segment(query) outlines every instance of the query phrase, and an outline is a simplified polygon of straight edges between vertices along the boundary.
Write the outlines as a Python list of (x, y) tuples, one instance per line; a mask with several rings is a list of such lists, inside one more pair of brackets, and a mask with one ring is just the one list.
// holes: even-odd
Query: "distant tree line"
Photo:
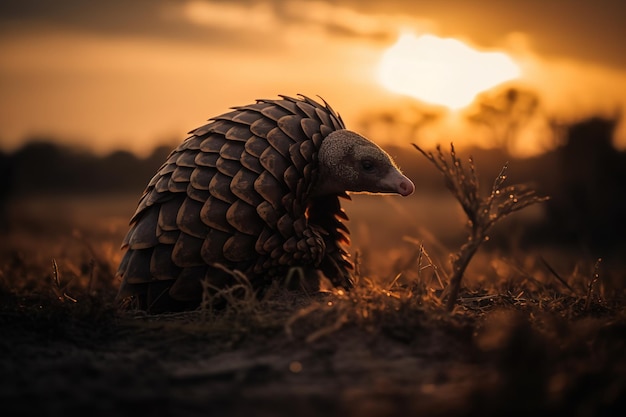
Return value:
[[(486, 191), (505, 162), (509, 161), (509, 183), (532, 183), (539, 193), (552, 197), (545, 207), (547, 215), (541, 224), (524, 226), (524, 241), (530, 243), (543, 242), (582, 245), (593, 251), (625, 246), (626, 226), (626, 153), (617, 151), (611, 144), (618, 120), (595, 117), (565, 127), (562, 144), (553, 150), (532, 158), (522, 159), (513, 158), (503, 148), (465, 150), (466, 156), (472, 154)], [(0, 220), (6, 219), (6, 206), (9, 198), (27, 195), (50, 194), (89, 194), (123, 192), (140, 193), (171, 151), (171, 146), (159, 146), (145, 159), (126, 151), (118, 151), (102, 156), (43, 141), (35, 141), (10, 154), (0, 153)], [(417, 151), (409, 151), (405, 148), (387, 147), (404, 171), (415, 183), (418, 191), (445, 191), (440, 176)]]
[(165, 160), (172, 149), (166, 146), (158, 146), (147, 158), (140, 158), (131, 152), (119, 150), (104, 156), (98, 156), (90, 152), (39, 140), (28, 143), (13, 153), (0, 156), (2, 162), (3, 194), (10, 194), (15, 196), (46, 193), (65, 194), (76, 194), (114, 192), (140, 192)]

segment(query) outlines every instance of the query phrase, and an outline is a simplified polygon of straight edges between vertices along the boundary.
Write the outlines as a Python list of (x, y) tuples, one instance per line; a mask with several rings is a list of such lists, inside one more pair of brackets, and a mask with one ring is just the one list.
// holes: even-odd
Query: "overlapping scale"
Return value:
[(195, 158), (195, 162), (198, 166), (211, 167), (215, 168), (217, 165), (217, 161), (219, 158), (219, 153), (208, 153), (202, 152), (197, 154)]
[(191, 175), (194, 169), (194, 168), (183, 166), (179, 166), (172, 172), (171, 176), (171, 180), (175, 182), (181, 182), (188, 183), (190, 180)]
[(227, 221), (233, 228), (242, 233), (251, 236), (258, 236), (264, 225), (255, 208), (251, 205), (241, 200), (238, 200), (231, 205), (227, 211), (226, 216)]
[(205, 263), (201, 255), (201, 250), (204, 240), (204, 239), (193, 237), (183, 232), (179, 234), (178, 240), (176, 242), (172, 251), (172, 260), (175, 265), (181, 267), (187, 267), (204, 265)]
[(226, 220), (226, 214), (230, 206), (230, 204), (216, 197), (212, 196), (207, 199), (202, 208), (200, 213), (200, 217), (203, 223), (212, 229), (219, 230), (230, 234), (234, 229)]
[(209, 190), (209, 185), (213, 177), (217, 172), (217, 170), (213, 168), (201, 166), (197, 166), (192, 173), (190, 177), (190, 183), (195, 189), (202, 190)]
[(252, 259), (256, 256), (255, 247), (256, 237), (246, 234), (237, 232), (230, 236), (224, 244), (223, 249), (223, 254), (225, 259), (232, 262), (244, 262)]
[[(295, 103), (299, 110), (305, 114), (308, 119), (312, 119), (319, 120), (319, 117), (316, 111), (316, 107), (310, 103), (305, 101), (297, 101), (299, 102), (295, 102)], [(305, 119), (302, 120), (306, 120), (306, 117)]]
[(229, 203), (233, 203), (237, 198), (230, 190), (230, 185), (232, 177), (226, 175), (221, 172), (217, 172), (213, 177), (209, 185), (209, 190), (212, 196), (216, 197), (225, 202)]
[(235, 161), (239, 161), (244, 150), (244, 144), (239, 142), (231, 141), (224, 144), (221, 148), (219, 152), (220, 157), (226, 159)]
[(160, 280), (170, 280), (180, 274), (181, 268), (175, 265), (172, 261), (172, 252), (174, 248), (174, 244), (162, 244), (154, 247), (151, 257), (150, 264), (150, 272), (153, 278)]
[(274, 210), (281, 211), (281, 200), (284, 192), (282, 182), (277, 179), (268, 171), (263, 171), (254, 182), (254, 188), (257, 193), (274, 207)]
[(239, 160), (235, 160), (227, 159), (220, 157), (217, 162), (216, 167), (221, 174), (230, 178), (234, 177), (241, 167), (241, 164)]
[(300, 124), (302, 129), (304, 133), (307, 138), (313, 138), (314, 135), (319, 134), (320, 128), (320, 122), (314, 119), (306, 118), (300, 120)]
[(249, 169), (242, 167), (233, 178), (230, 185), (231, 192), (238, 198), (252, 206), (256, 207), (264, 201), (262, 197), (254, 190), (254, 182), (257, 178), (257, 174)]
[(233, 277), (213, 265), (218, 264), (250, 274), (263, 277), (250, 282), (262, 283), (275, 274), (285, 273), (287, 267), (294, 265), (310, 265), (336, 275), (339, 284), (346, 284), (351, 266), (341, 245), (348, 241), (348, 230), (340, 220), (347, 219), (337, 200), (311, 206), (307, 196), (317, 175), (317, 152), (324, 138), (333, 131), (344, 127), (341, 118), (329, 107), (306, 97), (294, 98), (280, 96), (281, 100), (261, 100), (216, 117), (206, 124), (190, 132), (190, 136), (170, 155), (149, 183), (141, 199), (124, 242), (128, 249), (120, 265), (119, 273), (124, 281), (121, 293), (142, 296), (144, 304), (150, 306), (167, 298), (167, 289), (171, 298), (180, 301), (199, 300), (201, 289), (200, 280), (206, 278), (212, 286), (227, 284)]
[(179, 167), (184, 167), (195, 168), (196, 165), (195, 158), (197, 154), (198, 153), (192, 150), (188, 150), (180, 154), (176, 161), (176, 165)]
[(223, 251), (223, 248), (228, 239), (232, 236), (232, 231), (227, 232), (213, 228), (207, 235), (202, 245), (201, 252), (200, 252), (203, 259), (206, 263), (210, 265), (214, 263), (221, 263), (225, 262)]
[(267, 147), (265, 151), (260, 155), (259, 160), (262, 166), (267, 172), (271, 173), (274, 178), (279, 182), (284, 181), (284, 174), (288, 167), (291, 165), (289, 160), (284, 157), (273, 147)]
[(295, 143), (289, 136), (287, 136), (280, 128), (276, 127), (267, 134), (267, 142), (283, 156), (283, 157), (288, 158), (290, 157), (289, 150), (290, 146)]
[(188, 196), (179, 208), (176, 219), (176, 223), (180, 230), (194, 237), (202, 239), (205, 237), (208, 232), (209, 228), (202, 220), (201, 216), (201, 212), (204, 204), (195, 200)]
[(294, 141), (300, 141), (305, 138), (300, 121), (302, 120), (300, 116), (294, 115), (289, 115), (281, 118), (278, 122), (278, 127), (288, 136)]

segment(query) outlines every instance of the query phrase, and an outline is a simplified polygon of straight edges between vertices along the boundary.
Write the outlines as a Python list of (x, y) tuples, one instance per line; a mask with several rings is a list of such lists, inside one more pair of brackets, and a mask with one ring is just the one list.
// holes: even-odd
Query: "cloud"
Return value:
[(513, 31), (529, 33), (536, 41), (536, 48), (540, 53), (603, 62), (609, 65), (626, 67), (626, 59), (620, 40), (626, 38), (626, 26), (622, 22), (623, 0), (598, 0), (591, 2), (560, 0), (541, 2), (485, 0), (479, 4), (462, 0), (443, 0), (435, 2), (417, 2), (409, 0), (336, 0), (332, 1), (276, 0), (160, 0), (111, 0), (98, 2), (79, 0), (5, 0), (0, 3), (0, 36), (10, 36), (11, 32), (20, 28), (27, 30), (37, 26), (113, 36), (138, 36), (200, 44), (217, 43), (257, 47), (261, 43), (246, 34), (262, 32), (275, 35), (288, 34), (297, 26), (314, 30), (318, 34), (335, 36), (358, 37), (388, 41), (396, 25), (405, 25), (418, 32), (429, 32), (446, 37), (466, 36), (463, 40), (472, 40), (479, 46), (492, 46)]
[(434, 23), (398, 14), (363, 13), (351, 8), (322, 1), (307, 1), (297, 0), (283, 1), (231, 2), (226, 3), (201, 0), (191, 0), (178, 4), (182, 16), (190, 23), (214, 29), (218, 28), (238, 33), (248, 32), (257, 34), (261, 33), (283, 39), (290, 34), (297, 34), (311, 37), (318, 36), (352, 38), (388, 42), (397, 36), (398, 28), (403, 26), (411, 27), (415, 30), (432, 30)]
[(374, 38), (386, 38), (392, 33), (397, 32), (397, 27), (391, 25), (388, 16), (372, 14), (362, 13), (350, 8), (338, 5), (320, 1), (312, 1), (308, 2), (296, 1), (287, 1), (284, 7), (284, 16), (286, 20), (310, 26), (316, 26), (324, 29), (335, 35)]
[(253, 4), (246, 4), (235, 2), (216, 2), (197, 0), (185, 1), (179, 6), (185, 19), (194, 24), (205, 26), (212, 28), (220, 28), (235, 31), (268, 32), (274, 30), (279, 27), (280, 23), (276, 14), (268, 2), (261, 2)]
[[(439, 9), (451, 1), (433, 2), (418, 13), (409, 13), (417, 6), (407, 0), (365, 1), (233, 0), (229, 1), (111, 0), (106, 2), (11, 0), (0, 2), (0, 70), (0, 91), (0, 136), (3, 146), (15, 146), (26, 136), (40, 131), (62, 137), (89, 138), (102, 149), (113, 146), (141, 148), (150, 145), (163, 134), (184, 132), (230, 106), (278, 94), (323, 95), (343, 116), (347, 123), (374, 106), (392, 105), (397, 97), (376, 82), (376, 68), (384, 49), (394, 43), (398, 33), (407, 28), (418, 34), (429, 33), (443, 37), (450, 23), (434, 23)], [(599, 64), (585, 64), (573, 57), (567, 61), (536, 55), (537, 44), (520, 48), (519, 57), (528, 57), (523, 71), (537, 78), (531, 86), (548, 93), (544, 102), (552, 109), (578, 106), (592, 111), (599, 106), (612, 110), (616, 103), (626, 103), (624, 71), (611, 70)], [(463, 41), (473, 40), (472, 33), (466, 32)], [(506, 17), (495, 23), (506, 28)], [(534, 33), (527, 32), (526, 38), (538, 39)], [(480, 43), (471, 42), (472, 47), (480, 48)], [(457, 34), (466, 30), (459, 25)]]
[(13, 30), (19, 26), (26, 26), (30, 28), (37, 26), (57, 29), (61, 28), (94, 33), (124, 34), (135, 33), (158, 33), (159, 26), (154, 23), (168, 24), (161, 12), (160, 3), (149, 0), (135, 0), (131, 2), (120, 0), (111, 0), (100, 2), (89, 2), (78, 0), (62, 0), (50, 1), (28, 0), (8, 0), (0, 3), (0, 21), (5, 29)]

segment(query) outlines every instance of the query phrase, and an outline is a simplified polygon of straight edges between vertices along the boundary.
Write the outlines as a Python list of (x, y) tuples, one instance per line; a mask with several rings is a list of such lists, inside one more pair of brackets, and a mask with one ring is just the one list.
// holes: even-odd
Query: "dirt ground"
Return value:
[[(12, 320), (8, 326), (3, 314), (4, 335), (2, 344), (3, 404), (11, 410), (10, 415), (58, 415), (82, 411), (99, 415), (147, 413), (161, 415), (285, 415), (354, 414), (383, 415), (389, 412), (434, 407), (427, 403), (439, 403), (443, 407), (449, 400), (458, 401), (454, 385), (444, 390), (456, 394), (449, 398), (433, 394), (435, 382), (448, 379), (445, 375), (438, 375), (429, 358), (412, 355), (409, 345), (355, 330), (347, 331), (321, 342), (311, 344), (288, 340), (276, 330), (263, 335), (242, 333), (232, 337), (187, 333), (177, 325), (173, 328), (165, 323), (153, 323), (146, 327), (106, 318), (97, 323), (66, 319), (59, 323), (54, 317), (47, 323), (42, 320)], [(458, 369), (467, 378), (472, 376), (467, 370)]]
[[(307, 341), (310, 330), (295, 327), (291, 338), (280, 325), (243, 327), (231, 332), (205, 325), (200, 316), (153, 317), (121, 315), (107, 310), (98, 315), (34, 304), (31, 300), (7, 300), (5, 294), (0, 320), (3, 335), (0, 342), (1, 398), (6, 415), (134, 415), (138, 413), (157, 415), (352, 415), (357, 416), (422, 415), (607, 415), (624, 409), (626, 394), (625, 325), (609, 319), (584, 319), (574, 324), (556, 321), (548, 333), (535, 329), (524, 315), (503, 307), (480, 321), (462, 314), (455, 318), (407, 317), (407, 322), (390, 325), (381, 318), (376, 325), (361, 326), (349, 322), (321, 337)], [(557, 332), (562, 332), (561, 347), (555, 339)], [(310, 320), (303, 327), (315, 327)]]
[[(588, 282), (575, 283), (571, 277), (572, 294), (554, 280), (537, 273), (498, 284), (480, 282), (463, 290), (460, 306), (451, 314), (445, 312), (429, 282), (414, 280), (387, 286), (361, 281), (352, 293), (336, 292), (308, 295), (279, 291), (260, 301), (235, 304), (218, 313), (205, 311), (157, 316), (117, 310), (113, 301), (116, 285), (111, 274), (119, 256), (116, 246), (126, 225), (99, 203), (89, 212), (101, 220), (98, 230), (85, 228), (80, 213), (72, 213), (72, 223), (21, 220), (19, 229), (8, 232), (0, 247), (0, 412), (5, 416), (110, 415), (237, 416), (462, 416), (541, 415), (594, 416), (622, 414), (626, 409), (626, 316), (623, 290), (611, 290), (607, 285), (591, 294), (585, 291)], [(622, 270), (612, 274), (623, 278)]]

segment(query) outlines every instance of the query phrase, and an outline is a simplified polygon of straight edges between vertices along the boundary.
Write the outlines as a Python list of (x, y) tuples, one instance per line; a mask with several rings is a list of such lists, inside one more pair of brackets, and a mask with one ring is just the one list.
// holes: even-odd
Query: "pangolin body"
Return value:
[(346, 130), (343, 121), (330, 107), (303, 96), (296, 98), (283, 96), (276, 100), (259, 100), (254, 104), (236, 107), (230, 112), (211, 119), (209, 123), (190, 132), (190, 136), (174, 150), (149, 183), (141, 198), (122, 246), (127, 249), (117, 272), (122, 280), (119, 298), (134, 299), (140, 308), (156, 312), (194, 308), (201, 300), (204, 279), (214, 288), (226, 286), (234, 280), (228, 270), (238, 270), (247, 276), (254, 287), (261, 288), (273, 280), (286, 275), (289, 269), (296, 266), (322, 273), (336, 285), (349, 287), (352, 265), (344, 248), (349, 243), (348, 230), (341, 220), (348, 220), (340, 205), (339, 197), (348, 197), (347, 192), (396, 193), (409, 196), (414, 190), (412, 182), (402, 175), (389, 156), (376, 145), (356, 133)]

